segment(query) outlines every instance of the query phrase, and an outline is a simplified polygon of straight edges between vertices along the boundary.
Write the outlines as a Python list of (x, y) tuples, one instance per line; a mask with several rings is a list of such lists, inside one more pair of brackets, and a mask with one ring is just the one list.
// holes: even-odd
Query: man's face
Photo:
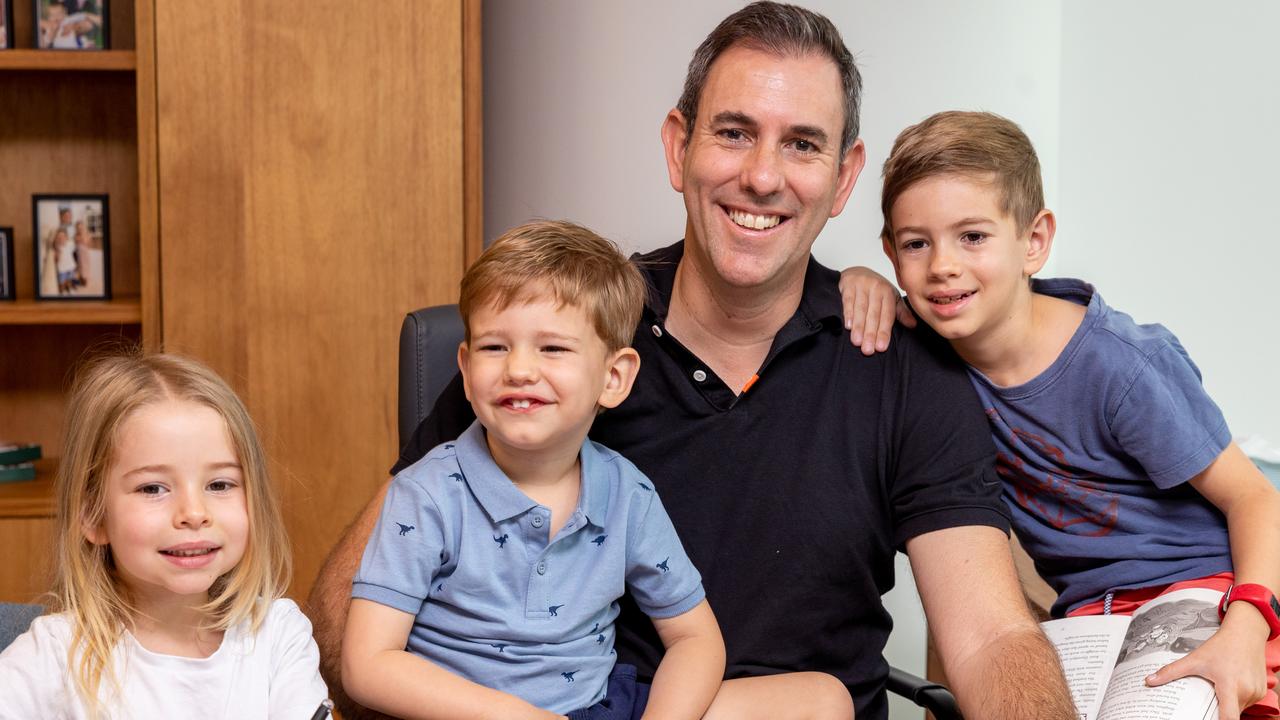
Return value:
[(698, 114), (691, 132), (685, 131), (685, 117), (673, 109), (662, 128), (671, 183), (684, 197), (687, 211), (686, 256), (727, 285), (744, 288), (782, 285), (801, 282), (812, 244), (827, 220), (841, 212), (866, 158), (860, 139), (842, 159), (839, 146), (844, 123), (841, 84), (835, 63), (822, 55), (783, 56), (736, 46), (724, 52), (713, 64), (699, 100)]

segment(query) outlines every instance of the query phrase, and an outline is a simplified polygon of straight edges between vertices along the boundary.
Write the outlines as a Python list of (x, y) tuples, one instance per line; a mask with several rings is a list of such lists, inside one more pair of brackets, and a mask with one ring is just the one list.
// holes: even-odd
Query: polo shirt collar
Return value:
[[(801, 300), (795, 315), (787, 325), (799, 323), (811, 329), (817, 329), (825, 320), (833, 320), (842, 326), (842, 307), (837, 279), (833, 280), (833, 271), (820, 264), (810, 255), (806, 270)], [(682, 258), (685, 241), (681, 240), (671, 245), (642, 255), (638, 254), (632, 258), (647, 279), (649, 287), (647, 309), (658, 322), (665, 323), (673, 289), (677, 266)]]
[[(465, 482), (490, 519), (496, 523), (511, 519), (538, 506), (533, 500), (523, 493), (495, 463), (488, 449), (483, 427), (477, 419), (458, 439), (456, 445), (457, 459)], [(587, 439), (579, 453), (582, 482), (575, 514), (582, 514), (590, 524), (603, 528), (607, 512), (609, 497), (609, 474), (598, 449)]]

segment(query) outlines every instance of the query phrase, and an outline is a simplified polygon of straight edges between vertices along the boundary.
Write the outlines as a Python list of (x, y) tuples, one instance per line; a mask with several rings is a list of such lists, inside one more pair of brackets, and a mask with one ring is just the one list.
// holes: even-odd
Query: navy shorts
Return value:
[(610, 675), (605, 698), (599, 702), (587, 708), (575, 710), (568, 713), (569, 720), (640, 720), (646, 707), (650, 688), (648, 684), (636, 682), (637, 672), (635, 667), (627, 664), (616, 664)]

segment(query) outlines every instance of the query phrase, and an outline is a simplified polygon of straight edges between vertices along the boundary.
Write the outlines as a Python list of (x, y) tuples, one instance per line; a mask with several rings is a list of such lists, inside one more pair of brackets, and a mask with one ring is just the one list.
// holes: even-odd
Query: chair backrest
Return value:
[(0, 602), (0, 651), (7, 647), (12, 641), (27, 630), (33, 620), (44, 612), (44, 607), (37, 605), (31, 605)]
[(457, 373), (457, 349), (464, 336), (463, 324), (456, 305), (439, 305), (420, 309), (407, 314), (403, 320), (400, 337), (398, 404), (399, 445), (403, 445), (419, 424), (429, 413), (440, 394)]

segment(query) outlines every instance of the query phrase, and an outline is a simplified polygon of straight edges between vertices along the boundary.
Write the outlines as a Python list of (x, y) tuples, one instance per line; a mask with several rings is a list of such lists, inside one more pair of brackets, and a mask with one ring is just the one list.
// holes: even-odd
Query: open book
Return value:
[(1217, 717), (1217, 704), (1212, 684), (1199, 677), (1188, 677), (1160, 687), (1146, 687), (1145, 678), (1158, 669), (1196, 649), (1220, 627), (1217, 606), (1223, 593), (1204, 589), (1186, 589), (1158, 597), (1141, 606), (1132, 616), (1082, 616), (1044, 622), (1042, 628), (1059, 653), (1080, 720), (1211, 720)]

